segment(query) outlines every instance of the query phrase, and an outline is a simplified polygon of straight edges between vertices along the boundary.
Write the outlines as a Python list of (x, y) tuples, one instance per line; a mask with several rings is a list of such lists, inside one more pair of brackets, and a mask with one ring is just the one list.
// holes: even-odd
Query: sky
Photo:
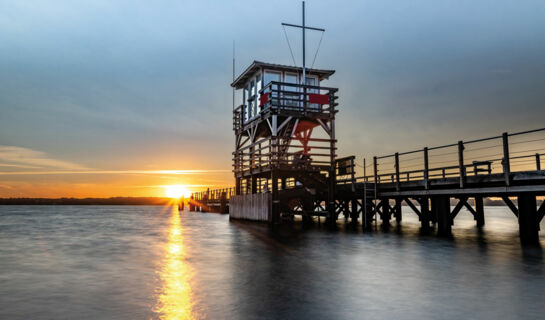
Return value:
[[(234, 143), (231, 108), (232, 46), (236, 42), (236, 74), (240, 73), (254, 60), (294, 65), (280, 22), (301, 23), (300, 1), (57, 1), (0, 1), (0, 197), (73, 197), (162, 196), (166, 185), (181, 184), (192, 190), (233, 185), (231, 166)], [(543, 127), (545, 101), (545, 1), (446, 1), (420, 0), (306, 1), (307, 24), (326, 29), (314, 67), (337, 70), (326, 85), (339, 88), (339, 111), (336, 123), (339, 155), (356, 155), (361, 163), (362, 158), (488, 136)], [(296, 61), (301, 64), (300, 32), (286, 29)], [(309, 31), (307, 43), (307, 60), (312, 60), (321, 35)]]

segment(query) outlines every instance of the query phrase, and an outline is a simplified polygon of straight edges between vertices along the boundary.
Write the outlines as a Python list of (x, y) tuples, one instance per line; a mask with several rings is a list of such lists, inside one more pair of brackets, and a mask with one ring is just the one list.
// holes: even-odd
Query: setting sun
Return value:
[(166, 185), (168, 186), (164, 186), (166, 196), (170, 198), (181, 198), (182, 196), (187, 198), (190, 197), (191, 193), (184, 185)]

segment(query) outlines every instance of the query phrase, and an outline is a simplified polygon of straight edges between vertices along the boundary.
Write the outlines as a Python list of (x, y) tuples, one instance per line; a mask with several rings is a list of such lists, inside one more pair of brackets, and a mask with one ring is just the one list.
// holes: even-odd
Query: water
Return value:
[(144, 206), (0, 206), (0, 319), (408, 319), (424, 318), (429, 319), (536, 319), (544, 317), (545, 307), (541, 300), (545, 287), (545, 262), (541, 248), (522, 248), (519, 243), (516, 219), (505, 207), (485, 207), (486, 225), (482, 233), (476, 231), (471, 215), (462, 211), (455, 220), (453, 240), (419, 235), (418, 222), (414, 215), (406, 214), (400, 230), (362, 234), (339, 223), (339, 230), (331, 233), (322, 227), (283, 229), (272, 233), (265, 225), (231, 222), (226, 215), (185, 212), (179, 214), (176, 208)]

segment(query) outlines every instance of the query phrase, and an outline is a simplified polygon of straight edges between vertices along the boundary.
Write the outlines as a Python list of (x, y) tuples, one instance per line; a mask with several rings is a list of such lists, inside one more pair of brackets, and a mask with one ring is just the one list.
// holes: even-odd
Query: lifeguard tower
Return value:
[(334, 215), (335, 171), (336, 144), (335, 135), (336, 95), (337, 89), (323, 86), (322, 82), (334, 74), (335, 70), (306, 69), (303, 76), (303, 68), (255, 61), (230, 84), (237, 90), (241, 90), (242, 102), (233, 112), (233, 129), (235, 133), (235, 150), (233, 154), (233, 164), (236, 183), (236, 196), (231, 199), (231, 217), (267, 221), (275, 224), (283, 217), (291, 217), (295, 214), (301, 214), (304, 219), (317, 214)]

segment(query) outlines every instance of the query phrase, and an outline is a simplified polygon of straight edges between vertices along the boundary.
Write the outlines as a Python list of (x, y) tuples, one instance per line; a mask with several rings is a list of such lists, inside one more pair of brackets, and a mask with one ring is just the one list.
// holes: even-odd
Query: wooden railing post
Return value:
[(356, 184), (355, 177), (355, 157), (352, 157), (351, 160), (351, 181), (352, 187), (351, 185), (352, 191), (353, 192), (355, 192), (355, 182)]
[(459, 141), (458, 144), (458, 152), (459, 164), (460, 184), (460, 188), (464, 188), (465, 182), (465, 170), (463, 152), (464, 148), (463, 141)]
[(377, 158), (375, 155), (373, 159), (374, 175), (374, 179), (375, 185), (378, 181), (377, 182), (378, 177), (377, 162)]
[(366, 173), (366, 158), (363, 158), (363, 171), (364, 181), (367, 182)]
[(396, 183), (396, 190), (399, 191), (400, 191), (400, 182), (399, 165), (399, 153), (396, 152), (395, 155), (395, 165)]
[(508, 134), (509, 133), (505, 132), (502, 134), (503, 146), (503, 153), (504, 155), (502, 161), (503, 169), (505, 180), (506, 187), (510, 185), (510, 166), (509, 153), (508, 138)]
[(424, 150), (424, 185), (425, 189), (428, 189), (429, 187), (429, 164), (428, 151), (428, 147), (425, 147)]

